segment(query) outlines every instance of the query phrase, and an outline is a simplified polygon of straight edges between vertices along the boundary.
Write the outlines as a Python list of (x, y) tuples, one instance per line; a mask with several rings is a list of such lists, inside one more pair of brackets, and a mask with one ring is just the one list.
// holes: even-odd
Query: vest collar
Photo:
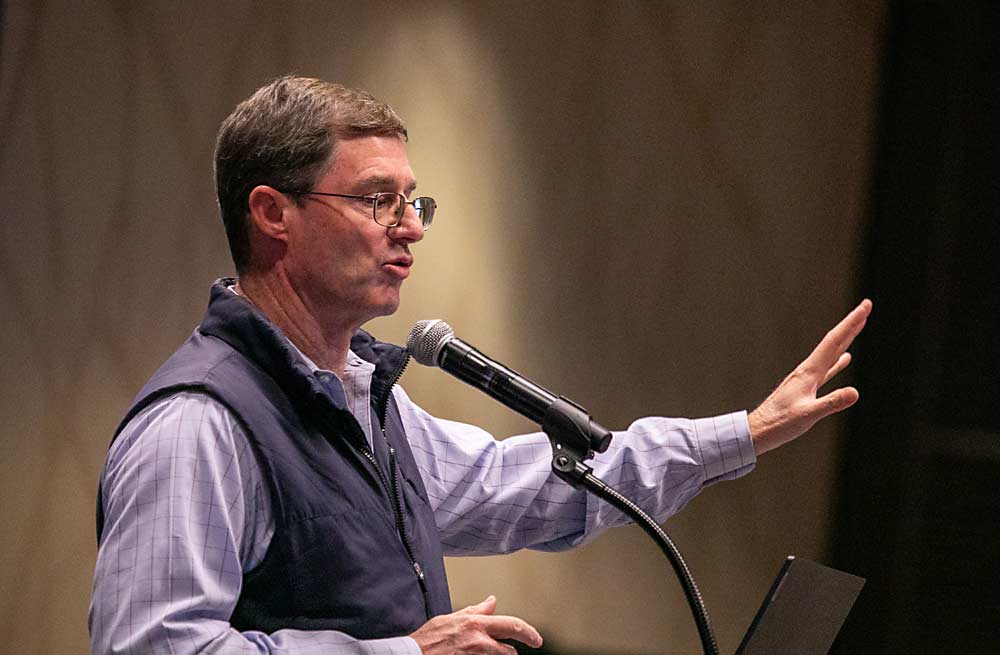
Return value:
[[(324, 398), (343, 411), (348, 409), (340, 402), (334, 402), (320, 382), (292, 346), (285, 335), (245, 298), (231, 292), (229, 288), (237, 281), (233, 278), (221, 278), (211, 286), (209, 305), (198, 329), (201, 333), (221, 339), (245, 356), (269, 375), (293, 398)], [(351, 338), (351, 350), (361, 358), (375, 365), (372, 384), (372, 400), (376, 407), (384, 406), (393, 385), (401, 373), (408, 359), (408, 351), (398, 346), (378, 341), (371, 334), (359, 329)]]

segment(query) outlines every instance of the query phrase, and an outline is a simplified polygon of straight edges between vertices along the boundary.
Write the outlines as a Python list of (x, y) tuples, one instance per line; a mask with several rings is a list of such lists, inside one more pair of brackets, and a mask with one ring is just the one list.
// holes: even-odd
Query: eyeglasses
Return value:
[(295, 192), (289, 191), (281, 191), (290, 195), (310, 195), (325, 196), (361, 200), (371, 203), (373, 220), (378, 224), (388, 228), (398, 226), (401, 222), (407, 206), (412, 205), (425, 230), (430, 227), (437, 207), (436, 201), (430, 197), (418, 197), (411, 201), (407, 201), (404, 195), (393, 192), (379, 192), (372, 195), (355, 195), (310, 191)]

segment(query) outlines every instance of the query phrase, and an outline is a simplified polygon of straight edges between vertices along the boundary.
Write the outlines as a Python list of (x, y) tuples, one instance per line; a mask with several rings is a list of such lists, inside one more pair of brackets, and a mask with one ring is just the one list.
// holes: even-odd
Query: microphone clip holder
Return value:
[(564, 397), (560, 397), (548, 407), (541, 421), (541, 427), (549, 438), (553, 452), (552, 467), (557, 476), (577, 488), (584, 486), (584, 481), (593, 469), (583, 463), (594, 456), (595, 452), (604, 452), (610, 444), (612, 436), (611, 432), (593, 420), (586, 410)]

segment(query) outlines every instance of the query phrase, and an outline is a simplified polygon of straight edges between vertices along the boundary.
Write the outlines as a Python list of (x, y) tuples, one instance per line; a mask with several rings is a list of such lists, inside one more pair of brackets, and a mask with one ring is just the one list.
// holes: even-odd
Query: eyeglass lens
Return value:
[(401, 194), (390, 192), (380, 192), (375, 195), (373, 206), (374, 218), (375, 222), (386, 227), (393, 227), (401, 223), (407, 204), (413, 206), (425, 230), (429, 227), (432, 221), (436, 207), (435, 201), (429, 197), (419, 197), (410, 202)]

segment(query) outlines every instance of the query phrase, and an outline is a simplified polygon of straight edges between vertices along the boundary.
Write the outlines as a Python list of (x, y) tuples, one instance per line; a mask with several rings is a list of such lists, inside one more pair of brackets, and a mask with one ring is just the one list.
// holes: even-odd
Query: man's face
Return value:
[[(402, 282), (408, 277), (413, 260), (408, 246), (423, 238), (423, 228), (412, 206), (408, 206), (400, 225), (389, 229), (374, 222), (371, 203), (364, 200), (318, 196), (302, 196), (289, 230), (288, 249), (285, 264), (290, 281), (310, 312), (323, 324), (358, 326), (372, 318), (393, 313), (398, 307)], [(397, 137), (370, 136), (338, 141), (331, 166), (314, 184), (311, 191), (369, 196), (377, 192), (398, 192), (409, 198), (417, 185), (407, 157), (405, 143)]]

